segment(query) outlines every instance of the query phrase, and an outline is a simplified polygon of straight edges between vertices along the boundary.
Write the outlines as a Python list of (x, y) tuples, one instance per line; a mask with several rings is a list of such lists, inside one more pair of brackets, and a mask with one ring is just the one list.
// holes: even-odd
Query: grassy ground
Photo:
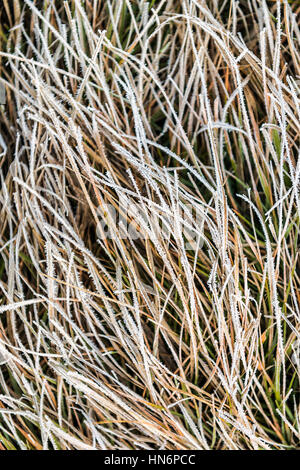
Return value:
[(217, 0), (85, 0), (3, 0), (1, 8), (0, 51), (0, 85), (6, 88), (6, 106), (1, 106), (0, 167), (0, 445), (1, 449), (280, 449), (299, 449), (300, 425), (300, 269), (299, 256), (300, 110), (299, 1)]

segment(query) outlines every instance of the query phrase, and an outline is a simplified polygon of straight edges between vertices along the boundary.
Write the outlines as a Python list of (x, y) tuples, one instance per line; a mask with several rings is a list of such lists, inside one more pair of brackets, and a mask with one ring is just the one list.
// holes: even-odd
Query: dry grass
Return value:
[[(299, 389), (300, 366), (299, 191), (300, 110), (299, 1), (217, 0), (111, 0), (61, 1), (3, 0), (1, 13), (0, 82), (6, 86), (7, 105), (1, 109), (0, 212), (0, 448), (5, 449), (299, 449), (300, 426)], [(124, 234), (126, 221), (144, 237)], [(200, 222), (190, 213), (182, 218), (181, 210), (192, 207), (200, 216)], [(107, 208), (114, 207), (124, 224), (117, 222)], [(100, 236), (104, 220), (111, 236)]]

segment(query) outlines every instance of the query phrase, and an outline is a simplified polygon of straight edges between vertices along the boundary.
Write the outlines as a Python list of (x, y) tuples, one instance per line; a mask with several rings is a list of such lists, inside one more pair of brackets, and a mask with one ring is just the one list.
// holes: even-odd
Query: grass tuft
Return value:
[(0, 86), (6, 89), (6, 104), (0, 106), (0, 414), (0, 448), (32, 450), (105, 449), (205, 449), (222, 450), (299, 449), (300, 427), (300, 266), (299, 261), (300, 185), (300, 110), (299, 1), (134, 0), (81, 1), (3, 0), (1, 8), (0, 47)]

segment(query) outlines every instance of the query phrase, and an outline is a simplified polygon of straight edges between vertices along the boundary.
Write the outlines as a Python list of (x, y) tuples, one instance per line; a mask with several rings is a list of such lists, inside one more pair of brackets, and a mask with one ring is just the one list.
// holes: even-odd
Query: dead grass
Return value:
[[(300, 310), (299, 249), (300, 115), (299, 2), (252, 0), (218, 2), (214, 0), (56, 1), (3, 1), (1, 9), (0, 82), (6, 86), (7, 104), (1, 111), (0, 270), (0, 445), (2, 449), (299, 449)], [(103, 237), (102, 228), (109, 229), (110, 236)], [(132, 232), (124, 226), (130, 221)]]

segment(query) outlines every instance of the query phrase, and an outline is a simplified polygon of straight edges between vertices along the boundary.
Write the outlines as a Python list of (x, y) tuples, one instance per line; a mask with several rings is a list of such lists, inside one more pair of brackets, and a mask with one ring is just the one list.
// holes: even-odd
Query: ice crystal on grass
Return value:
[(169, 449), (299, 449), (299, 381), (300, 377), (299, 336), (300, 315), (299, 244), (300, 173), (299, 14), (298, 2), (186, 0), (82, 2), (4, 1), (0, 51), (0, 87), (6, 87), (6, 104), (0, 108), (0, 226), (0, 449)]

